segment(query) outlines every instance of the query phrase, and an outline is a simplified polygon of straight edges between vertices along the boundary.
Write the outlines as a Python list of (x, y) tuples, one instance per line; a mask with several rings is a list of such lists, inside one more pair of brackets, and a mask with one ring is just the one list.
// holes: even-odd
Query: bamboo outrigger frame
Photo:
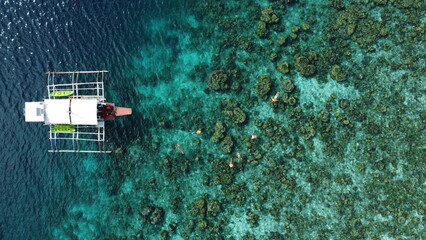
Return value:
[[(98, 71), (80, 71), (58, 72), (46, 72), (47, 76), (47, 88), (49, 99), (56, 97), (50, 95), (50, 93), (57, 91), (74, 91), (72, 98), (95, 98), (100, 100), (105, 101), (104, 92), (104, 75), (109, 71), (103, 70)], [(96, 74), (95, 81), (91, 82), (79, 82), (80, 78), (79, 77), (83, 74)], [(69, 75), (71, 78), (71, 83), (55, 83), (55, 80), (58, 75)], [(84, 93), (89, 91), (91, 94)]]
[[(88, 126), (75, 126), (76, 132), (66, 132), (66, 133), (49, 130), (49, 138), (51, 145), (51, 149), (47, 152), (70, 152), (93, 153), (111, 153), (111, 151), (101, 150), (105, 148), (105, 130), (104, 121), (99, 121), (97, 126), (90, 127)], [(96, 142), (98, 150), (87, 150), (81, 148), (80, 141), (92, 142)], [(66, 149), (62, 149), (65, 144), (62, 143), (61, 146), (58, 146), (58, 141), (63, 141), (70, 142), (70, 144), (67, 144), (68, 148)], [(49, 128), (52, 129), (52, 127)]]
[[(68, 97), (71, 99), (96, 99), (100, 104), (106, 100), (104, 94), (104, 81), (106, 70), (101, 70), (99, 71), (78, 71), (56, 72), (47, 72), (47, 88), (49, 99), (56, 99), (57, 97), (51, 95), (52, 92), (61, 91), (74, 91), (73, 95)], [(51, 144), (51, 149), (47, 152), (69, 152), (92, 153), (110, 153), (111, 151), (104, 150), (105, 136), (105, 121), (98, 117), (98, 122), (96, 126), (84, 125), (78, 125), (74, 126), (75, 130), (74, 132), (60, 132), (52, 131), (52, 124), (50, 124), (49, 137)], [(87, 149), (83, 149), (81, 141), (97, 143), (97, 150)], [(85, 82), (81, 77), (83, 75), (95, 75), (93, 80)], [(62, 76), (70, 78), (70, 83), (63, 82)]]

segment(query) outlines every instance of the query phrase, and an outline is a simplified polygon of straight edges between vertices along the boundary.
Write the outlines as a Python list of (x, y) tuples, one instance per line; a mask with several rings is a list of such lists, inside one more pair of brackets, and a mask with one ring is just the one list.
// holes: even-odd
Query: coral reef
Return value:
[(265, 22), (261, 21), (259, 21), (258, 23), (257, 21), (256, 28), (256, 33), (259, 37), (264, 38), (266, 37), (268, 32), (267, 27)]
[(206, 227), (207, 229), (208, 224), (207, 220), (202, 220), (197, 223), (197, 227), (201, 230), (205, 229)]
[(206, 217), (206, 200), (203, 198), (199, 198), (193, 201), (191, 208), (188, 211), (191, 215), (200, 219), (202, 219)]
[(306, 124), (304, 125), (299, 129), (299, 133), (301, 137), (305, 140), (307, 140), (311, 138), (315, 135), (315, 131), (314, 126), (313, 128), (310, 124)]
[(221, 143), (221, 145), (223, 152), (228, 154), (232, 152), (234, 147), (234, 142), (231, 136), (227, 135), (223, 140)]
[(271, 6), (267, 6), (263, 8), (262, 7), (260, 19), (261, 21), (269, 24), (278, 23), (280, 19), (279, 18), (274, 12), (272, 7)]
[(231, 185), (229, 184), (233, 183), (233, 175), (231, 173), (227, 172), (223, 172), (221, 173), (220, 173), (214, 177), (214, 182), (217, 186), (218, 184), (225, 185)]
[(281, 84), (285, 92), (290, 93), (294, 91), (295, 87), (292, 80), (288, 78), (286, 78), (282, 80)]
[(288, 36), (281, 36), (277, 38), (277, 43), (280, 45), (284, 46), (288, 41)]
[(162, 208), (154, 206), (146, 206), (148, 207), (143, 207), (140, 213), (141, 219), (144, 223), (146, 222), (154, 225), (162, 223), (164, 220), (164, 211)]
[(330, 74), (333, 79), (339, 82), (344, 81), (347, 79), (346, 74), (345, 75), (344, 71), (341, 66), (337, 65), (333, 65), (330, 70)]
[(224, 70), (216, 70), (212, 72), (211, 72), (208, 79), (208, 84), (213, 90), (217, 91), (222, 90), (226, 90), (230, 88), (230, 85), (228, 77)]
[(381, 129), (379, 125), (375, 123), (368, 123), (366, 126), (366, 132), (369, 134), (374, 135), (378, 135), (381, 131)]
[(213, 217), (218, 215), (221, 211), (221, 206), (219, 201), (215, 199), (208, 201), (207, 206), (207, 211), (209, 215), (213, 216)]
[(350, 101), (347, 99), (340, 99), (339, 102), (339, 106), (341, 109), (345, 109), (349, 107), (350, 105)]
[(290, 71), (289, 63), (287, 62), (278, 62), (276, 65), (277, 70), (282, 73), (284, 74), (288, 74)]
[(223, 111), (225, 118), (235, 124), (241, 124), (245, 122), (247, 118), (246, 113), (240, 108), (240, 104), (236, 101), (228, 98), (222, 100), (221, 104), (221, 108), (223, 108)]
[(218, 121), (217, 123), (216, 121), (214, 128), (214, 132), (211, 138), (211, 141), (215, 143), (217, 143), (221, 141), (225, 136), (225, 134), (226, 130), (224, 125), (222, 121)]
[[(330, 0), (325, 8), (314, 8), (305, 1), (284, 1), (272, 0), (270, 6), (261, 8), (246, 1), (223, 3), (219, 1), (198, 1), (195, 13), (198, 28), (191, 25), (190, 47), (197, 50), (197, 41), (208, 35), (214, 43), (210, 58), (190, 73), (190, 87), (174, 99), (185, 99), (191, 107), (171, 106), (167, 113), (145, 113), (157, 121), (138, 142), (134, 143), (140, 151), (127, 147), (117, 148), (107, 175), (112, 183), (110, 194), (123, 197), (127, 179), (131, 179), (136, 191), (158, 199), (159, 203), (144, 204), (149, 207), (136, 212), (142, 218), (144, 235), (166, 238), (199, 239), (311, 239), (340, 239), (425, 238), (424, 225), (425, 204), (421, 200), (425, 192), (418, 188), (426, 179), (421, 173), (424, 168), (424, 132), (426, 128), (426, 114), (423, 109), (425, 68), (418, 59), (424, 59), (423, 53), (413, 48), (413, 42), (419, 46), (425, 41), (426, 25), (422, 22), (424, 3), (418, 0), (398, 1), (394, 0), (352, 1)], [(209, 88), (196, 91), (204, 83), (207, 75)], [(178, 142), (182, 145), (183, 155), (173, 147)], [(201, 127), (204, 134), (187, 134)], [(280, 93), (276, 101), (269, 100), (276, 91)], [(123, 209), (120, 214), (132, 213), (132, 209)], [(393, 33), (389, 33), (389, 26), (394, 26)], [(216, 70), (209, 74), (208, 69), (228, 69)]]
[(267, 98), (267, 94), (269, 93), (271, 89), (272, 81), (270, 77), (266, 75), (263, 75), (258, 77), (258, 83), (256, 86), (256, 93), (258, 94), (259, 98), (264, 100)]
[(289, 96), (287, 100), (287, 103), (292, 106), (296, 105), (297, 101), (297, 98), (294, 96)]
[(316, 54), (312, 52), (307, 56), (302, 55), (300, 56), (296, 56), (295, 59), (295, 67), (303, 76), (308, 77), (309, 77), (315, 74), (316, 72), (316, 66), (313, 64), (314, 62), (317, 58)]
[(224, 114), (226, 118), (237, 124), (239, 124), (244, 123), (246, 119), (246, 115), (244, 111), (240, 108), (238, 107), (236, 107), (228, 110), (224, 110)]

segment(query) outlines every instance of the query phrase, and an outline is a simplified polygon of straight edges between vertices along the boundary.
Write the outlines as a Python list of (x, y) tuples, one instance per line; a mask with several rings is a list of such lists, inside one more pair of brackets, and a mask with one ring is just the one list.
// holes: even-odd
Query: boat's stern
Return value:
[(44, 103), (42, 102), (25, 102), (25, 106), (24, 110), (25, 120), (27, 122), (44, 122)]

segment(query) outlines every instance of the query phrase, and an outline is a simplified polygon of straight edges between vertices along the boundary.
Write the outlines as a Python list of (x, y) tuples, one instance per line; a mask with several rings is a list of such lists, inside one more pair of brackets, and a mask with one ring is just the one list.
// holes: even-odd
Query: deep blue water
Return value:
[[(51, 227), (58, 223), (66, 213), (65, 208), (82, 197), (75, 184), (82, 173), (80, 168), (81, 160), (88, 155), (68, 154), (47, 154), (49, 145), (46, 129), (41, 123), (25, 123), (22, 111), (25, 101), (41, 101), (45, 95), (46, 71), (85, 70), (107, 69), (111, 72), (107, 79), (107, 86), (120, 86), (122, 71), (127, 63), (126, 57), (140, 44), (147, 39), (142, 29), (145, 20), (156, 14), (167, 14), (165, 4), (153, 1), (110, 1), (106, 0), (86, 1), (65, 0), (60, 2), (52, 1), (2, 1), (0, 8), (0, 50), (1, 62), (0, 66), (1, 126), (0, 136), (1, 142), (0, 153), (0, 239), (49, 239)], [(126, 130), (122, 126), (120, 130), (125, 132), (117, 142), (125, 142)], [(124, 96), (120, 104), (126, 105), (131, 96)], [(107, 93), (113, 96), (116, 90), (111, 87)], [(97, 156), (97, 160), (101, 161), (107, 156)], [(113, 137), (118, 135), (113, 131), (109, 134)]]

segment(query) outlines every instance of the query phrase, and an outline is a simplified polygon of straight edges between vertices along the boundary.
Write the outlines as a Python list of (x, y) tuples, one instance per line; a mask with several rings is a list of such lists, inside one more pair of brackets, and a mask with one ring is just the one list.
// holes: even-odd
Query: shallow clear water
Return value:
[[(118, 1), (67, 1), (51, 4), (28, 1), (1, 3), (0, 55), (3, 59), (0, 66), (1, 132), (0, 238), (5, 239), (400, 239), (425, 239), (425, 131), (426, 127), (425, 96), (425, 1), (414, 0), (409, 3), (394, 1), (270, 1)], [(108, 101), (133, 108), (133, 114), (107, 123), (107, 136), (113, 153), (109, 155), (73, 154), (49, 154), (46, 128), (40, 124), (24, 123), (22, 111), (24, 102), (40, 100), (45, 97), (46, 71), (109, 69), (106, 84)]]

